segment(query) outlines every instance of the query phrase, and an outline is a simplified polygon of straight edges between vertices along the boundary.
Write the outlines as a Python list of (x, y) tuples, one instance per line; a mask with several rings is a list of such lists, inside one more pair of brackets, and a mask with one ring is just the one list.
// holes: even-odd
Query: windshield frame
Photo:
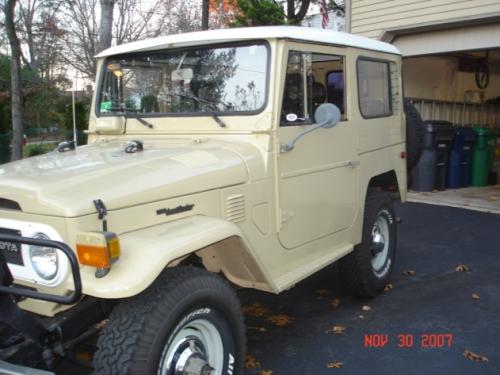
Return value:
[[(164, 48), (155, 50), (141, 51), (130, 53), (107, 56), (103, 61), (100, 69), (97, 84), (97, 88), (94, 103), (94, 110), (96, 118), (105, 117), (147, 118), (159, 118), (212, 117), (214, 113), (218, 116), (249, 116), (258, 114), (264, 111), (268, 105), (270, 85), (271, 70), (271, 47), (269, 41), (264, 39), (250, 40), (209, 44), (203, 44), (184, 47)], [(165, 51), (173, 52), (197, 50), (201, 48), (212, 49), (234, 47), (242, 47), (256, 45), (263, 45), (267, 51), (266, 66), (265, 84), (264, 88), (265, 92), (262, 106), (254, 110), (238, 111), (225, 111), (169, 112), (140, 113), (130, 112), (119, 112), (109, 113), (100, 111), (100, 102), (102, 94), (102, 88), (108, 62), (120, 58), (126, 58), (139, 55), (143, 55)]]

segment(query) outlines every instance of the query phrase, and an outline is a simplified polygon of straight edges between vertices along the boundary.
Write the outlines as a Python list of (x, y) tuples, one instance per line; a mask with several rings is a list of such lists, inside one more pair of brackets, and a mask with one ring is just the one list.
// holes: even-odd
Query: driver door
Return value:
[(352, 225), (356, 211), (357, 175), (358, 156), (356, 150), (355, 132), (351, 123), (346, 98), (351, 87), (347, 86), (345, 50), (341, 49), (316, 46), (304, 46), (290, 42), (283, 96), (280, 125), (278, 132), (280, 145), (287, 143), (314, 123), (313, 115), (316, 108), (323, 103), (329, 102), (336, 105), (341, 110), (342, 120), (330, 129), (321, 128), (306, 135), (300, 139), (291, 151), (280, 153), (278, 160), (279, 200), (281, 215), (280, 242), (285, 248), (293, 249), (329, 235), (347, 230)]

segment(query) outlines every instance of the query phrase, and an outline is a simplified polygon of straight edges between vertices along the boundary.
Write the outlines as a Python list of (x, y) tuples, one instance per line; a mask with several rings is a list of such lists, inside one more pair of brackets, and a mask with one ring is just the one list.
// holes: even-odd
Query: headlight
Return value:
[[(56, 275), (58, 271), (59, 263), (58, 261), (57, 250), (54, 248), (30, 245), (29, 250), (30, 258), (32, 266), (35, 271), (42, 279), (47, 280), (52, 280)], [(50, 239), (48, 236), (42, 233), (36, 233), (32, 238), (39, 239)]]

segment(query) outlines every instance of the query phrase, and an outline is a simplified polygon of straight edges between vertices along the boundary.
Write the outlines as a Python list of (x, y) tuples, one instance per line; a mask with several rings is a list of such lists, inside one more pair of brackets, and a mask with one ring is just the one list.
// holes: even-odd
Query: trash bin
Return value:
[(475, 138), (475, 134), (473, 128), (460, 127), (455, 129), (453, 141), (450, 149), (448, 162), (447, 185), (448, 188), (457, 188), (469, 186), (470, 182), (470, 167), (472, 155), (472, 148)]
[(446, 186), (447, 167), (449, 150), (453, 136), (454, 131), (451, 123), (446, 121), (430, 120), (424, 122), (424, 146), (421, 158), (411, 173), (411, 189), (418, 191), (432, 191), (435, 189), (444, 190)]
[(476, 134), (476, 141), (473, 148), (472, 162), (471, 167), (470, 178), (472, 186), (487, 186), (488, 182), (488, 176), (493, 164), (496, 145), (496, 132), (487, 128), (475, 128), (474, 130)]

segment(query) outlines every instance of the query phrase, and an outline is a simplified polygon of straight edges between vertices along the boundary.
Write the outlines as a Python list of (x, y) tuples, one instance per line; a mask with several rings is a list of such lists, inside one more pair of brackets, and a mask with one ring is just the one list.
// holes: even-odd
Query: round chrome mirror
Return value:
[(340, 121), (341, 117), (341, 113), (339, 109), (336, 105), (329, 103), (322, 103), (316, 110), (314, 114), (315, 122), (319, 125), (324, 128), (330, 128), (336, 125)]

